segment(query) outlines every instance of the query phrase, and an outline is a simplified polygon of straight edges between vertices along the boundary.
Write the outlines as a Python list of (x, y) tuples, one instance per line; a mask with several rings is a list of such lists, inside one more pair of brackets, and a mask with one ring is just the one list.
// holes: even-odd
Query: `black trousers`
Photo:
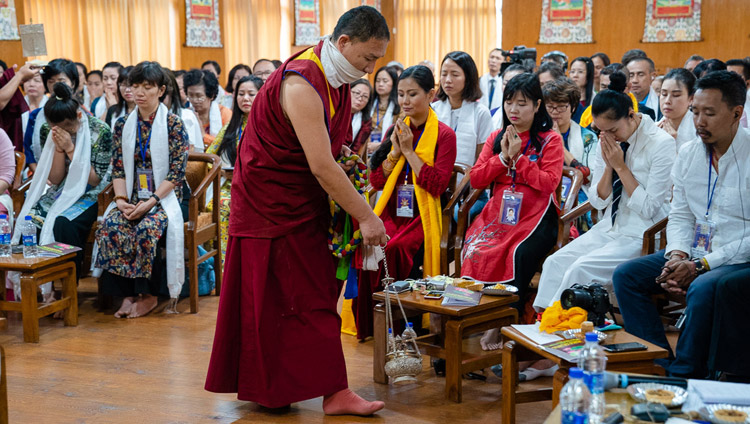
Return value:
[(750, 302), (750, 269), (736, 271), (722, 277), (716, 284), (713, 326), (711, 337), (709, 360), (709, 367), (711, 371), (721, 371), (745, 377), (750, 377), (750, 361), (748, 361), (747, 353), (750, 348), (750, 340), (745, 325), (747, 321), (747, 309)]
[(519, 311), (519, 317), (523, 316), (524, 306), (527, 299), (530, 283), (539, 268), (541, 262), (551, 250), (557, 240), (558, 230), (558, 217), (555, 205), (551, 203), (538, 226), (530, 236), (520, 244), (516, 250), (514, 258), (515, 274), (516, 278), (511, 284), (519, 288), (519, 301), (511, 305)]
[(53, 228), (53, 233), (56, 241), (81, 248), (82, 250), (77, 252), (74, 260), (76, 268), (76, 275), (79, 280), (82, 276), (82, 266), (84, 255), (85, 246), (90, 232), (93, 225), (96, 221), (98, 213), (98, 204), (96, 202), (73, 220), (60, 216), (56, 218)]

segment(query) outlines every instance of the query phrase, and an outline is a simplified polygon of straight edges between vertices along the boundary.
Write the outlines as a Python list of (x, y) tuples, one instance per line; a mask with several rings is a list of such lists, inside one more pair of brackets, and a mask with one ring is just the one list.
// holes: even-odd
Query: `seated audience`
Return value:
[(77, 91), (76, 96), (79, 102), (84, 108), (87, 111), (90, 105), (91, 98), (86, 86), (86, 76), (88, 72), (87, 67), (83, 63), (79, 62), (75, 62), (78, 73), (80, 85)]
[[(433, 73), (426, 67), (418, 65), (405, 70), (399, 79), (397, 89), (400, 106), (406, 114), (404, 120), (400, 119), (386, 132), (384, 141), (371, 159), (370, 183), (377, 190), (384, 190), (375, 207), (375, 212), (382, 219), (390, 239), (385, 249), (390, 276), (396, 279), (440, 275), (441, 196), (448, 187), (456, 157), (456, 138), (451, 128), (439, 121), (430, 104), (435, 94)], [(382, 289), (381, 280), (384, 276), (382, 261), (377, 271), (360, 271), (358, 278), (358, 296), (353, 305), (356, 316), (357, 337), (362, 340), (373, 334), (373, 312), (372, 293)], [(406, 201), (409, 207), (401, 206)], [(424, 271), (418, 271), (421, 264)]]
[[(36, 168), (37, 164), (42, 152), (42, 144), (41, 129), (47, 121), (45, 115), (45, 109), (41, 107), (30, 112), (24, 136), (24, 149), (26, 166), (33, 172)], [(47, 64), (43, 69), (41, 73), (46, 92), (53, 93), (53, 86), (59, 82), (66, 84), (75, 92), (79, 84), (78, 75), (78, 71), (74, 63), (66, 59), (54, 59)]]
[(93, 115), (101, 120), (107, 122), (106, 117), (109, 108), (120, 103), (120, 94), (118, 84), (119, 77), (124, 68), (119, 62), (108, 62), (103, 68), (101, 72), (102, 88), (102, 92), (100, 96), (92, 98), (90, 110)]
[[(235, 98), (230, 122), (219, 131), (215, 140), (207, 149), (207, 153), (218, 155), (221, 159), (223, 167), (234, 167), (237, 154), (237, 147), (241, 140), (253, 102), (263, 84), (261, 78), (251, 75), (247, 75), (239, 80), (233, 92)], [(224, 262), (227, 244), (231, 194), (231, 179), (222, 178), (220, 192), (220, 236), (222, 256), (222, 266)], [(209, 204), (211, 211), (213, 203)]]
[[(750, 94), (750, 62), (742, 59), (731, 59), (726, 62), (728, 72), (729, 71), (734, 72), (740, 75), (748, 88), (748, 94)], [(750, 96), (747, 96), (743, 113), (743, 117), (741, 124), (744, 128), (748, 128), (749, 124), (748, 115), (750, 112)]]
[(190, 108), (190, 104), (187, 98), (187, 95), (185, 91), (184, 86), (183, 78), (186, 72), (187, 71), (181, 70), (175, 70), (174, 73), (177, 84), (178, 84), (182, 108)]
[(478, 280), (509, 283), (518, 286), (520, 301), (513, 306), (522, 311), (527, 297), (528, 287), (541, 259), (550, 251), (557, 237), (558, 201), (556, 191), (560, 183), (564, 156), (564, 150), (561, 136), (552, 130), (553, 122), (546, 109), (540, 84), (535, 75), (527, 73), (513, 77), (503, 91), (505, 128), (490, 135), (471, 173), (471, 186), (482, 191), (494, 184), (489, 202), (467, 231), (465, 244), (462, 254), (462, 274)]
[(599, 75), (599, 79), (600, 83), (597, 87), (597, 92), (602, 91), (608, 89), (610, 81), (609, 76), (613, 73), (619, 71), (623, 69), (622, 65), (618, 63), (613, 63), (608, 65), (601, 70)]
[(129, 73), (133, 68), (131, 65), (120, 70), (117, 82), (118, 103), (110, 107), (107, 111), (105, 120), (111, 128), (114, 128), (116, 122), (119, 118), (128, 116), (136, 106), (134, 93), (129, 81)]
[(242, 64), (238, 64), (231, 69), (228, 75), (228, 80), (225, 89), (225, 93), (223, 97), (220, 97), (220, 104), (230, 109), (233, 109), (234, 99), (234, 88), (239, 80), (247, 76), (252, 75), (252, 70), (248, 65)]
[(168, 82), (166, 91), (162, 101), (169, 111), (182, 119), (184, 128), (189, 140), (189, 151), (204, 152), (203, 133), (199, 120), (195, 113), (192, 109), (181, 107), (180, 90), (172, 70), (164, 69), (167, 75)]
[(91, 70), (86, 76), (86, 89), (88, 93), (90, 99), (89, 104), (85, 107), (89, 108), (89, 111), (96, 116), (92, 109), (93, 101), (102, 96), (104, 92), (103, 85), (103, 75), (101, 71), (97, 70)]
[(591, 104), (594, 96), (594, 66), (592, 61), (588, 57), (582, 56), (575, 59), (570, 63), (569, 77), (578, 86), (580, 93), (580, 105), (572, 116), (574, 122), (578, 123), (584, 110)]
[(707, 73), (720, 70), (727, 70), (726, 64), (722, 61), (718, 59), (709, 59), (701, 62), (692, 70), (696, 78), (700, 78), (706, 75)]
[(133, 318), (145, 315), (156, 307), (161, 284), (165, 283), (157, 249), (161, 238), (166, 232), (166, 283), (173, 300), (178, 296), (184, 279), (184, 217), (180, 207), (188, 155), (188, 138), (179, 115), (171, 114), (159, 100), (167, 90), (168, 77), (157, 62), (141, 62), (130, 72), (129, 79), (138, 103), (135, 112), (119, 119), (114, 128), (113, 142), (112, 173), (115, 201), (109, 205), (96, 237), (99, 248), (96, 266), (104, 272), (100, 278), (101, 289), (104, 294), (125, 298), (115, 316)]
[[(669, 359), (660, 361), (670, 375), (692, 378), (707, 378), (709, 354), (712, 348), (712, 327), (718, 290), (727, 287), (718, 283), (733, 273), (750, 269), (750, 238), (746, 230), (750, 200), (747, 188), (746, 165), (750, 159), (750, 135), (738, 126), (745, 101), (745, 85), (739, 76), (726, 70), (708, 73), (697, 81), (692, 107), (699, 140), (690, 141), (681, 148), (672, 171), (673, 197), (667, 230), (667, 248), (650, 255), (632, 260), (617, 267), (612, 278), (627, 332), (670, 351)], [(665, 334), (664, 327), (651, 296), (665, 293), (686, 295), (685, 319), (674, 356)], [(732, 345), (730, 354), (745, 357)]]
[(541, 64), (544, 64), (546, 62), (551, 62), (555, 63), (566, 73), (568, 66), (568, 58), (566, 54), (560, 51), (555, 50), (547, 53), (541, 58)]
[(591, 56), (591, 60), (594, 65), (594, 91), (596, 92), (600, 91), (600, 74), (601, 70), (610, 65), (610, 61), (609, 56), (602, 52), (598, 52)]
[(542, 87), (548, 83), (557, 79), (565, 76), (563, 70), (554, 62), (545, 62), (540, 65), (536, 73), (539, 79), (540, 83)]
[(29, 116), (32, 111), (44, 107), (49, 97), (45, 93), (45, 86), (41, 75), (37, 73), (34, 77), (28, 80), (22, 85), (25, 94), (24, 98), (29, 106), (29, 111), (27, 111), (22, 114), (22, 127), (25, 134), (27, 128)]
[[(97, 221), (98, 211), (97, 196), (109, 183), (108, 171), (112, 152), (112, 137), (109, 127), (99, 119), (88, 115), (67, 83), (57, 82), (52, 87), (50, 99), (44, 107), (45, 122), (40, 129), (41, 151), (38, 157), (38, 163), (13, 232), (13, 244), (21, 240), (21, 225), (27, 215), (31, 216), (33, 224), (39, 229), (38, 244), (60, 242), (84, 248), (93, 224)], [(75, 256), (76, 274), (79, 278), (84, 275), (82, 265), (84, 255), (82, 249)], [(43, 293), (49, 293), (46, 288)]]
[(643, 59), (648, 57), (644, 50), (638, 49), (633, 49), (626, 51), (623, 55), (621, 59), (621, 63), (623, 67), (627, 68), (628, 64), (632, 61), (636, 59)]
[(348, 147), (352, 152), (358, 154), (361, 158), (366, 158), (365, 155), (372, 127), (371, 110), (372, 104), (371, 100), (372, 94), (372, 87), (367, 79), (361, 79), (354, 82), (350, 85), (352, 122), (352, 140)]
[(656, 114), (654, 120), (661, 118), (661, 112), (659, 109), (659, 94), (655, 92), (651, 85), (656, 76), (656, 72), (654, 62), (647, 57), (638, 57), (629, 61), (627, 64), (623, 63), (627, 70), (629, 78), (628, 79), (630, 90), (635, 96), (639, 103), (639, 107), (645, 106), (653, 110)]
[(686, 61), (684, 65), (684, 68), (692, 72), (697, 65), (705, 60), (705, 58), (699, 55), (691, 55)]
[(374, 87), (375, 89), (375, 96), (372, 104), (371, 117), (372, 120), (370, 138), (367, 149), (368, 155), (372, 155), (379, 147), (383, 139), (383, 132), (390, 127), (395, 119), (397, 119), (401, 111), (398, 100), (398, 75), (395, 69), (387, 66), (379, 68), (375, 73)]
[[(504, 87), (516, 76), (524, 73), (528, 73), (527, 69), (521, 65), (517, 64), (509, 65), (502, 74), (502, 85), (500, 94), (502, 99)], [(503, 103), (501, 100), (501, 106), (494, 110), (490, 110), (493, 120), (493, 129), (497, 130), (503, 128), (504, 117), (503, 108), (504, 110)]]
[(273, 61), (266, 59), (260, 59), (253, 64), (252, 73), (253, 75), (260, 78), (264, 83), (268, 78), (278, 67)]
[(660, 108), (664, 116), (657, 125), (664, 130), (675, 139), (677, 152), (682, 145), (697, 138), (693, 121), (693, 115), (690, 108), (693, 98), (694, 88), (696, 79), (692, 73), (683, 68), (677, 68), (670, 71), (664, 78), (661, 91), (660, 102)]
[[(209, 60), (204, 62), (201, 66), (201, 70), (206, 71), (213, 73), (218, 82), (220, 80), (221, 68), (217, 61)], [(219, 102), (221, 104), (225, 97), (226, 93), (221, 85), (219, 83), (218, 88), (218, 93), (216, 98)]]
[(502, 64), (505, 60), (502, 54), (502, 49), (496, 48), (489, 53), (488, 64), (488, 73), (482, 76), (479, 81), (480, 87), (483, 94), (481, 99), (481, 103), (491, 110), (502, 106), (502, 98), (501, 91), (502, 79), (500, 73)]
[(576, 110), (582, 108), (579, 98), (580, 94), (579, 88), (570, 78), (562, 77), (543, 86), (544, 99), (546, 108), (553, 122), (553, 129), (562, 135), (564, 146), (564, 165), (578, 169), (584, 177), (584, 183), (580, 192), (579, 201), (582, 202), (588, 199), (589, 178), (591, 173), (590, 169), (593, 165), (597, 152), (597, 138), (593, 131), (578, 125), (572, 118)]
[(207, 147), (213, 142), (220, 129), (229, 122), (232, 113), (230, 109), (220, 105), (217, 100), (219, 86), (218, 81), (214, 73), (207, 71), (193, 69), (184, 74), (183, 81), (183, 86), (193, 110), (196, 114), (200, 122), (203, 133), (204, 146)]
[(658, 94), (662, 93), (661, 92), (664, 76), (657, 76), (653, 81), (651, 85), (652, 90)]
[(674, 139), (661, 129), (648, 117), (634, 111), (631, 98), (624, 94), (625, 78), (617, 73), (612, 75), (610, 85), (613, 89), (600, 92), (595, 99), (592, 108), (594, 123), (599, 130), (599, 147), (593, 163), (589, 201), (593, 208), (604, 212), (602, 219), (587, 232), (574, 240), (545, 260), (534, 305), (537, 310), (543, 310), (559, 300), (563, 291), (574, 284), (598, 283), (607, 288), (611, 286), (612, 273), (617, 265), (640, 255), (645, 230), (668, 214), (671, 183), (669, 176), (676, 154)]

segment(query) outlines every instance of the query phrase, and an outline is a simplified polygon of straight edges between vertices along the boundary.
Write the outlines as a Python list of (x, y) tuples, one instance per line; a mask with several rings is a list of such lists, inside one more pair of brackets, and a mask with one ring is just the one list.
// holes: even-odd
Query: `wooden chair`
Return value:
[[(187, 275), (190, 286), (190, 313), (198, 313), (198, 265), (210, 258), (214, 257), (214, 270), (216, 282), (215, 294), (219, 296), (220, 292), (222, 273), (219, 220), (221, 159), (216, 155), (203, 153), (190, 152), (188, 159), (188, 168), (186, 172), (186, 179), (191, 189), (191, 197), (189, 201), (189, 217), (184, 225), (185, 237), (184, 241), (187, 252)], [(106, 209), (114, 197), (114, 191), (111, 184), (99, 194), (99, 214), (102, 219)], [(208, 189), (212, 184), (213, 196), (212, 201), (212, 211), (206, 211), (205, 197)], [(213, 245), (207, 253), (198, 257), (197, 252), (197, 247), (209, 241), (213, 241)]]
[[(23, 204), (25, 197), (25, 192), (30, 185), (30, 180), (23, 184), (21, 184), (21, 178), (23, 170), (25, 166), (25, 156), (23, 152), (15, 151), (15, 163), (16, 165), (14, 179), (14, 184), (10, 187), (17, 187), (10, 189), (10, 195), (13, 202), (13, 211), (9, 211), (9, 213), (13, 213), (14, 219), (17, 219)], [(21, 189), (22, 185), (26, 187), (22, 191)]]
[[(659, 314), (663, 322), (670, 325), (674, 325), (679, 318), (681, 312), (686, 306), (686, 296), (682, 295), (667, 293), (653, 296), (653, 300), (657, 305), (659, 309)], [(667, 240), (666, 228), (668, 223), (668, 216), (644, 231), (641, 255), (643, 256), (652, 254), (659, 250), (666, 248)], [(659, 234), (658, 247), (656, 238)]]

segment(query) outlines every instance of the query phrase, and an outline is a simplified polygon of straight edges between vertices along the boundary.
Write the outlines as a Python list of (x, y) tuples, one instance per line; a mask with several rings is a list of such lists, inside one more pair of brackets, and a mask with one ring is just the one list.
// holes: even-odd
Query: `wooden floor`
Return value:
[[(351, 388), (365, 398), (384, 400), (387, 408), (371, 418), (327, 417), (322, 414), (321, 398), (295, 404), (285, 415), (273, 415), (248, 402), (238, 401), (233, 394), (222, 395), (206, 392), (203, 388), (213, 337), (218, 297), (201, 297), (199, 314), (166, 315), (161, 312), (133, 320), (116, 319), (110, 314), (97, 312), (93, 306), (95, 286), (85, 279), (80, 286), (80, 318), (78, 327), (63, 327), (62, 321), (46, 318), (40, 322), (40, 344), (23, 343), (20, 315), (9, 314), (8, 329), (0, 332), (0, 343), (6, 348), (10, 423), (235, 423), (266, 422), (299, 423), (335, 422), (451, 423), (500, 421), (500, 380), (492, 375), (487, 382), (464, 380), (464, 403), (458, 404), (443, 400), (443, 380), (431, 371), (425, 358), (425, 370), (416, 384), (396, 387), (372, 383), (372, 342), (361, 344), (352, 336), (342, 335)], [(519, 404), (518, 423), (541, 423), (551, 411), (551, 402)], [(551, 378), (524, 384), (529, 388), (551, 383)], [(185, 312), (189, 305), (184, 300), (177, 308)]]

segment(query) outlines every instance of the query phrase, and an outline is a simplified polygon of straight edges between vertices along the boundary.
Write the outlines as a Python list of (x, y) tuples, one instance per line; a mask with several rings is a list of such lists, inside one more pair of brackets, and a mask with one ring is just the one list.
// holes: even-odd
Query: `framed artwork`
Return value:
[(701, 40), (701, 8), (702, 0), (646, 0), (646, 12), (643, 37), (642, 42), (689, 42)]
[(586, 10), (584, 0), (550, 0), (549, 15), (549, 21), (566, 20), (581, 20), (585, 19)]
[(657, 19), (679, 18), (692, 17), (694, 8), (694, 0), (653, 0), (653, 17)]
[(317, 44), (321, 35), (320, 32), (320, 21), (319, 0), (295, 0), (295, 45), (302, 46)]
[(214, 19), (214, 15), (213, 11), (214, 7), (214, 0), (191, 0), (190, 4), (191, 12), (191, 17), (194, 19), (205, 19), (212, 20)]
[(17, 22), (15, 4), (14, 0), (0, 0), (0, 40), (18, 40), (20, 39)]
[(185, 45), (189, 47), (211, 47), (218, 48), (222, 47), (221, 38), (219, 14), (219, 0), (186, 0), (186, 40)]

